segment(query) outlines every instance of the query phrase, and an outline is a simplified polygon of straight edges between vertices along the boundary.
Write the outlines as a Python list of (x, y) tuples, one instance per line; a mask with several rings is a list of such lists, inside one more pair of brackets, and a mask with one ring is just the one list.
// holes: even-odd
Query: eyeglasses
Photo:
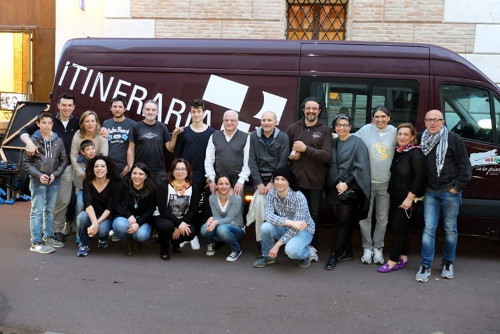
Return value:
[(184, 172), (188, 170), (185, 168), (175, 168), (174, 171), (179, 172)]
[(238, 121), (234, 119), (233, 119), (224, 119), (223, 121), (227, 123), (234, 123)]
[(443, 119), (433, 118), (428, 118), (423, 120), (427, 123), (437, 123), (441, 121), (443, 121)]
[(350, 124), (348, 123), (341, 123), (343, 124), (338, 123), (334, 125), (336, 126), (334, 127), (341, 128), (346, 128), (350, 127)]

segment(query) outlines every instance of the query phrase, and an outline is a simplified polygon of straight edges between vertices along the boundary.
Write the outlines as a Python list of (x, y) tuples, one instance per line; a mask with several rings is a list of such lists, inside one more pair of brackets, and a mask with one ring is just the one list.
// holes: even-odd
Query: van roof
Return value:
[[(411, 59), (429, 62), (429, 76), (454, 77), (493, 82), (468, 61), (457, 54), (445, 48), (429, 44), (382, 42), (346, 41), (322, 41), (276, 40), (225, 39), (179, 39), (157, 38), (86, 38), (69, 40), (65, 45), (60, 58), (65, 59), (65, 53), (69, 52), (74, 54), (69, 60), (74, 57), (83, 58), (75, 55), (84, 53), (94, 55), (86, 58), (97, 68), (109, 66), (110, 58), (98, 56), (103, 53), (117, 53), (127, 57), (112, 57), (112, 66), (116, 68), (122, 66), (143, 66), (150, 67), (153, 63), (155, 67), (214, 68), (239, 68), (243, 66), (250, 70), (255, 70), (296, 73), (298, 67), (299, 55), (303, 58), (312, 57), (354, 57), (353, 61), (364, 64), (363, 59), (354, 59), (357, 57), (374, 59), (379, 58), (390, 58), (402, 61)], [(231, 55), (232, 59), (237, 55), (269, 55), (286, 57), (281, 62), (248, 62), (248, 58), (242, 62), (235, 60), (229, 63), (222, 61), (222, 64), (206, 63), (208, 54)], [(172, 56), (168, 61), (160, 55), (171, 54), (200, 54), (199, 62), (194, 57), (191, 64), (172, 63)], [(406, 72), (398, 61), (398, 67), (394, 73)], [(138, 56), (147, 53), (148, 57)], [(414, 74), (410, 70), (407, 74)], [(366, 73), (371, 69), (367, 68)]]

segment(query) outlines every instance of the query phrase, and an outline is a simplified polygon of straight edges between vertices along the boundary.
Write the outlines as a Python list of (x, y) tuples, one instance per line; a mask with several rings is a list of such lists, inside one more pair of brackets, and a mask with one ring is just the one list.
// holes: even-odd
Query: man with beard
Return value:
[[(318, 225), (318, 216), (322, 193), (326, 179), (326, 165), (329, 161), (333, 142), (331, 129), (319, 120), (319, 116), (322, 111), (322, 105), (320, 100), (315, 97), (308, 97), (303, 102), (301, 108), (305, 117), (288, 127), (287, 133), (289, 138), (291, 150), (289, 157), (291, 169), (298, 179), (300, 189), (307, 199), (309, 210), (317, 228)], [(318, 259), (315, 248), (311, 246), (311, 260), (316, 261)], [(317, 229), (312, 244), (313, 246), (317, 238)]]
[(117, 171), (120, 177), (126, 176), (129, 171), (129, 167), (127, 164), (127, 151), (132, 133), (132, 129), (136, 123), (135, 121), (129, 118), (125, 117), (126, 107), (127, 103), (124, 97), (119, 96), (112, 98), (110, 105), (110, 109), (113, 115), (113, 117), (104, 121), (103, 126), (108, 129), (109, 133), (108, 139), (109, 143), (109, 147), (108, 156), (113, 159), (114, 162), (117, 166)]

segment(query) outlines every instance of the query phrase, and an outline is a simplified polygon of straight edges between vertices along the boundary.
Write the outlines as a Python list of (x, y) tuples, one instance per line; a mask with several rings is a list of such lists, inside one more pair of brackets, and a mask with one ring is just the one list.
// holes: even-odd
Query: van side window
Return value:
[[(321, 121), (331, 127), (332, 121), (337, 114), (344, 113), (349, 115), (353, 123), (352, 133), (363, 126), (371, 121), (371, 110), (378, 105), (385, 105), (391, 112), (391, 123), (396, 126), (404, 122), (411, 122), (415, 124), (418, 107), (419, 82), (408, 80), (362, 79), (320, 77), (301, 77), (299, 102), (309, 96), (315, 96), (322, 99), (325, 109), (320, 115)], [(302, 117), (302, 111), (299, 111), (298, 118)]]
[(500, 111), (497, 109), (499, 104), (497, 97), (494, 104), (490, 104), (490, 92), (485, 89), (477, 87), (453, 84), (443, 84), (441, 87), (441, 93), (444, 113), (446, 124), (449, 130), (456, 133), (462, 137), (485, 142), (493, 143), (498, 141), (498, 137), (494, 139), (493, 121), (491, 117), (491, 108), (495, 105), (496, 112), (494, 121), (498, 129), (498, 118)]

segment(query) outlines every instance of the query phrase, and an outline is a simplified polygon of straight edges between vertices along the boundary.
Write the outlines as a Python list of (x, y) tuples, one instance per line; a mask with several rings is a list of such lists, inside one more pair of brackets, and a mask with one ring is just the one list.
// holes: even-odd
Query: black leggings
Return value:
[[(171, 220), (164, 218), (160, 216), (154, 216), (153, 223), (156, 229), (157, 229), (159, 242), (161, 247), (165, 249), (168, 249), (171, 238), (173, 233), (175, 229), (175, 225)], [(195, 235), (196, 229), (193, 224), (190, 224), (190, 234), (185, 236), (181, 235), (177, 240), (173, 241), (174, 243), (179, 244), (185, 241), (189, 241), (193, 239)]]
[(408, 255), (409, 235), (409, 229), (410, 219), (407, 217), (410, 216), (411, 218), (412, 210), (405, 210), (397, 206), (403, 202), (398, 200), (398, 203), (392, 202), (391, 205), (393, 209), (392, 234), (392, 245), (389, 258), (391, 261), (398, 262), (401, 255)]
[(332, 250), (338, 257), (347, 247), (351, 247), (352, 243), (352, 223), (351, 221), (355, 208), (359, 205), (355, 204), (348, 204), (340, 203), (332, 206), (336, 216), (334, 235), (333, 241)]

